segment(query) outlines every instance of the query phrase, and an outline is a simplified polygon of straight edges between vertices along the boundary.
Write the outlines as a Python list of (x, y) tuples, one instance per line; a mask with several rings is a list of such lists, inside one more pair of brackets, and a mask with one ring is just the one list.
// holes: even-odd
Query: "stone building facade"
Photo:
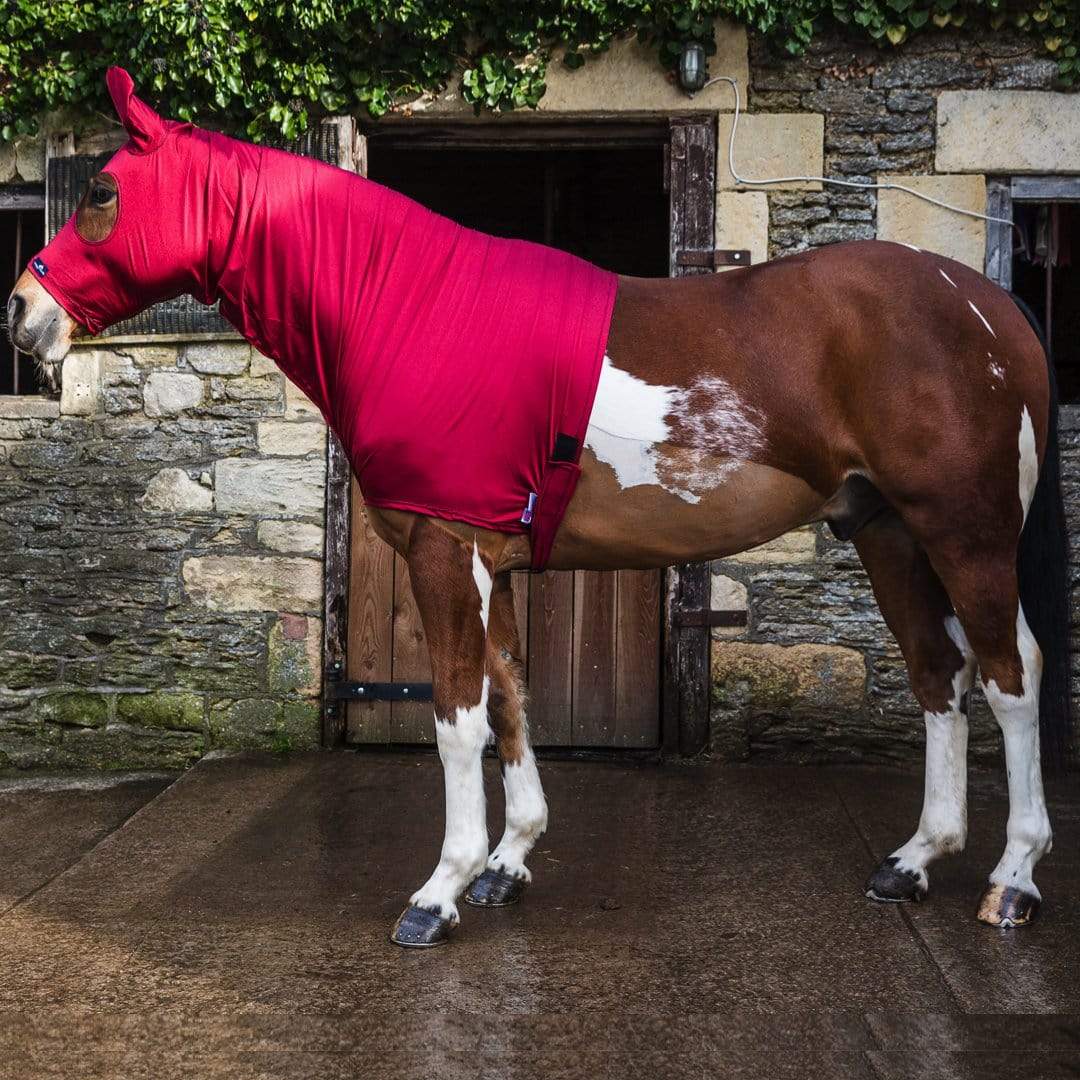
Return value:
[[(216, 747), (304, 748), (319, 744), (327, 432), (315, 408), (264, 358), (234, 338), (182, 339), (153, 338), (102, 339), (76, 348), (66, 362), (62, 397), (0, 397), (0, 710), (0, 767), (183, 766)], [(735, 27), (720, 27), (711, 70), (739, 78), (747, 109), (737, 129), (736, 168), (747, 177), (828, 175), (859, 181), (892, 178), (976, 211), (985, 211), (988, 174), (1080, 173), (1080, 98), (1053, 91), (1055, 65), (1023, 37), (934, 33), (887, 52), (837, 36), (792, 59)], [(897, 648), (884, 626), (852, 547), (809, 527), (713, 566), (713, 607), (747, 610), (747, 628), (714, 630), (712, 751), (738, 760), (764, 753), (801, 759), (914, 759), (921, 753), (922, 727)], [(986, 248), (985, 225), (894, 193), (835, 188), (808, 181), (742, 190), (726, 168), (732, 91), (718, 84), (688, 102), (635, 43), (624, 42), (574, 74), (554, 69), (542, 110), (552, 114), (719, 112), (716, 247), (749, 249), (755, 262), (827, 243), (878, 236), (937, 250), (982, 269)], [(1071, 520), (1080, 525), (1080, 424), (1067, 408), (1063, 422)], [(42, 178), (41, 143), (0, 152), (0, 183)], [(972, 751), (983, 759), (997, 752), (996, 732), (982, 705), (975, 703)], [(464, 109), (453, 92), (412, 103), (413, 114), (455, 115)]]

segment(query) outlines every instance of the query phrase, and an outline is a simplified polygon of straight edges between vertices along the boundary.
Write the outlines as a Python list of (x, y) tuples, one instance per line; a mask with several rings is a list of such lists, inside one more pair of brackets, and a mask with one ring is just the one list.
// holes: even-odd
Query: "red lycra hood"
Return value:
[(217, 299), (226, 318), (313, 400), (343, 442), (367, 502), (510, 532), (522, 531), (532, 522), (533, 564), (542, 567), (579, 473), (576, 464), (591, 411), (616, 291), (616, 277), (566, 253), (532, 243), (494, 238), (460, 226), (381, 186), (335, 167), (161, 119), (134, 95), (128, 74), (111, 68), (107, 80), (118, 114), (133, 138), (105, 166), (119, 188), (118, 221), (107, 238), (95, 244), (82, 239), (71, 220), (29, 264), (39, 281), (70, 314), (94, 333), (166, 297), (188, 291), (207, 304)]

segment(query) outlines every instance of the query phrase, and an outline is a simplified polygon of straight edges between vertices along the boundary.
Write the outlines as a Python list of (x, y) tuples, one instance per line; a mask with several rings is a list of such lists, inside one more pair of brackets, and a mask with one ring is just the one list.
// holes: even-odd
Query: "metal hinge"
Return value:
[(344, 665), (339, 661), (330, 665), (325, 672), (324, 687), (324, 707), (332, 713), (340, 701), (432, 701), (433, 689), (431, 682), (361, 682), (342, 679)]
[(694, 609), (682, 609), (676, 608), (672, 615), (672, 626), (677, 627), (710, 627), (743, 628), (749, 624), (746, 609), (728, 610)]
[(675, 258), (675, 266), (680, 267), (698, 267), (715, 270), (723, 267), (742, 266), (751, 266), (751, 252), (747, 249), (722, 249), (694, 250), (686, 249), (677, 252)]

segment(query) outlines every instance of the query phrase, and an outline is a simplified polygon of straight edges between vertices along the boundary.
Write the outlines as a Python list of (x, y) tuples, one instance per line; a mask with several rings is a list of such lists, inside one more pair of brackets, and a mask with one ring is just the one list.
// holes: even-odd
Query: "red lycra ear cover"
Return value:
[(145, 152), (152, 150), (163, 140), (167, 132), (166, 124), (156, 112), (135, 95), (133, 81), (125, 69), (110, 66), (106, 74), (106, 84), (118, 117), (138, 150)]

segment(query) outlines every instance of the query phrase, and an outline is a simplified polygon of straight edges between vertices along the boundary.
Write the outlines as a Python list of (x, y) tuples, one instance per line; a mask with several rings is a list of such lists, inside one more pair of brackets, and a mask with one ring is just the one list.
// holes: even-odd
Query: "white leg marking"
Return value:
[(477, 543), (474, 538), (474, 546), (472, 560), (472, 571), (481, 602), (481, 610), (480, 614), (485, 636), (488, 627), (490, 600), (493, 581), (479, 554)]
[(1021, 606), (1017, 614), (1016, 637), (1023, 670), (1021, 695), (1003, 693), (992, 679), (984, 684), (984, 690), (1002, 732), (1005, 750), (1010, 805), (1005, 852), (989, 879), (991, 883), (1018, 888), (1039, 899), (1040, 895), (1032, 879), (1034, 865), (1051, 848), (1052, 836), (1043, 791), (1041, 772), (1038, 715), (1038, 697), (1042, 668), (1041, 653), (1027, 623)]
[(939, 272), (941, 275), (953, 288), (957, 288), (956, 284), (943, 269), (939, 268)]
[(1018, 443), (1019, 449), (1019, 496), (1025, 522), (1036, 487), (1039, 471), (1034, 432), (1030, 415), (1026, 406), (1022, 408)]
[(968, 303), (970, 308), (977, 316), (992, 336), (996, 338), (996, 334), (986, 319), (981, 312), (972, 301), (969, 300)]
[(893, 853), (897, 867), (915, 875), (924, 889), (929, 885), (926, 868), (936, 857), (961, 851), (966, 840), (967, 822), (966, 806), (968, 721), (961, 709), (962, 698), (973, 682), (975, 658), (964, 632), (955, 616), (945, 619), (945, 629), (963, 657), (962, 665), (953, 678), (953, 694), (947, 710), (939, 713), (924, 713), (927, 738), (926, 749), (924, 802), (917, 830), (909, 841)]
[[(763, 448), (764, 438), (757, 412), (742, 402), (729, 383), (718, 377), (702, 378), (688, 388), (649, 384), (620, 369), (605, 355), (585, 442), (600, 460), (613, 467), (619, 487), (659, 486), (692, 504), (700, 501), (701, 493), (710, 490), (728, 474)], [(686, 466), (675, 475), (660, 475), (660, 448), (672, 440), (672, 423), (677, 424), (683, 437), (679, 448), (691, 452), (683, 457)]]
[(531, 881), (531, 874), (525, 866), (525, 860), (539, 836), (547, 829), (547, 805), (532, 749), (526, 744), (524, 756), (518, 763), (504, 765), (503, 776), (506, 807), (505, 830), (500, 842), (487, 861), (489, 867), (526, 881)]
[(489, 679), (484, 676), (480, 702), (472, 707), (457, 707), (454, 720), (436, 720), (437, 743), (444, 770), (446, 819), (444, 841), (439, 862), (430, 878), (410, 899), (411, 904), (438, 913), (455, 925), (460, 921), (455, 901), (467, 885), (484, 870), (488, 847), (482, 765), (482, 753), (491, 736), (487, 715)]

